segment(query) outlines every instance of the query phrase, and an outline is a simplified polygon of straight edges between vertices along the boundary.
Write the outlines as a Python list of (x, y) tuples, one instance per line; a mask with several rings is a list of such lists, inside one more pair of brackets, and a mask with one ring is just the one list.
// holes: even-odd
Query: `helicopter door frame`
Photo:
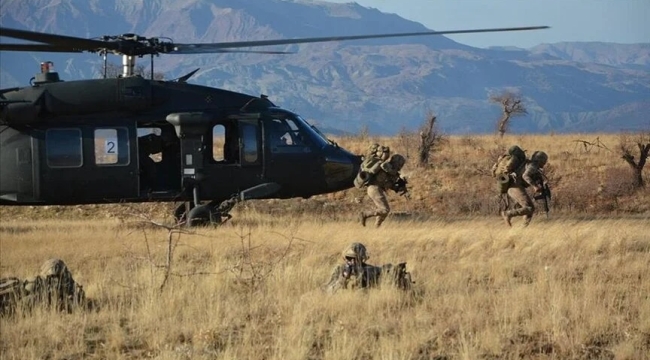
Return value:
[(238, 130), (239, 144), (239, 159), (238, 163), (243, 167), (261, 167), (263, 176), (265, 173), (265, 155), (263, 145), (263, 138), (261, 120), (261, 113), (246, 113), (244, 114), (236, 114), (226, 117), (231, 121), (236, 121)]

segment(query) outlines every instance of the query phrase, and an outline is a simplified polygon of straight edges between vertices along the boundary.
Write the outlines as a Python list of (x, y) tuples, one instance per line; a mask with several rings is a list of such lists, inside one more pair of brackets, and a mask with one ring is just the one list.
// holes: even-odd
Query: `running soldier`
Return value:
[(372, 210), (364, 211), (359, 214), (359, 219), (362, 225), (366, 227), (366, 220), (372, 217), (376, 217), (375, 225), (378, 227), (382, 224), (390, 212), (390, 206), (386, 194), (387, 190), (392, 189), (401, 194), (408, 195), (406, 188), (406, 180), (400, 176), (400, 171), (407, 160), (401, 155), (397, 154), (390, 155), (390, 148), (382, 146), (373, 143), (361, 166), (359, 174), (355, 180), (355, 185), (358, 189), (366, 187), (367, 196), (373, 201), (374, 207)]
[(530, 195), (526, 192), (526, 188), (532, 187), (536, 195), (543, 190), (544, 184), (544, 180), (543, 169), (548, 160), (547, 154), (541, 151), (534, 152), (529, 161), (525, 159), (525, 154), (518, 146), (514, 146), (509, 149), (508, 154), (501, 156), (494, 165), (492, 169), (493, 174), (497, 179), (501, 192), (514, 201), (515, 203), (514, 209), (505, 209), (501, 211), (501, 215), (507, 226), (511, 226), (511, 218), (518, 216), (524, 216), (524, 226), (529, 225), (535, 209), (534, 202)]

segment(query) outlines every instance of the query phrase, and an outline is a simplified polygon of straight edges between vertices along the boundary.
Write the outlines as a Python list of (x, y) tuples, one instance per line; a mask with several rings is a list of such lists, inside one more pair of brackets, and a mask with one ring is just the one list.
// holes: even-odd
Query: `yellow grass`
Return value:
[[(630, 172), (618, 149), (622, 140), (633, 145), (634, 136), (569, 134), (565, 135), (454, 136), (433, 155), (431, 168), (415, 168), (417, 138), (340, 138), (335, 141), (356, 153), (363, 153), (370, 142), (381, 142), (410, 158), (403, 172), (408, 176), (412, 201), (390, 194), (394, 213), (380, 229), (363, 228), (353, 220), (361, 209), (370, 206), (362, 191), (357, 189), (306, 199), (252, 201), (236, 206), (233, 220), (218, 228), (203, 229), (173, 237), (175, 248), (170, 277), (162, 290), (167, 250), (167, 231), (123, 219), (126, 213), (146, 213), (167, 222), (174, 204), (0, 207), (0, 276), (32, 277), (44, 260), (55, 256), (65, 260), (91, 300), (92, 310), (64, 314), (41, 310), (0, 319), (0, 359), (156, 358), (161, 359), (498, 359), (506, 358), (649, 359), (650, 346), (650, 190), (630, 188)], [(516, 218), (512, 229), (505, 228), (497, 213), (494, 183), (488, 172), (496, 155), (515, 143), (528, 151), (546, 150), (550, 157), (548, 170), (554, 195), (550, 220), (537, 215), (527, 229)], [(340, 251), (353, 240), (367, 244), (373, 264), (406, 261), (416, 283), (414, 291), (408, 295), (393, 289), (338, 293), (330, 297), (320, 290), (340, 258)], [(586, 146), (576, 139), (597, 143), (606, 147)], [(648, 181), (648, 165), (643, 176)]]
[[(31, 276), (48, 257), (62, 257), (94, 303), (95, 310), (65, 314), (43, 311), (1, 319), (0, 344), (3, 359), (136, 358), (185, 359), (381, 359), (588, 358), (645, 359), (650, 352), (650, 235), (647, 219), (554, 220), (534, 223), (528, 228), (505, 229), (496, 219), (479, 217), (462, 220), (401, 221), (394, 219), (378, 230), (347, 221), (330, 221), (308, 216), (278, 216), (270, 218), (253, 210), (240, 209), (233, 221), (221, 227), (179, 235), (172, 268), (174, 275), (160, 292), (164, 269), (153, 266), (165, 264), (167, 231), (148, 226), (114, 220), (47, 221), (2, 221), (0, 228), (2, 276)], [(362, 241), (369, 247), (371, 264), (406, 261), (416, 283), (410, 295), (391, 288), (362, 292), (343, 292), (330, 296), (320, 290), (340, 258), (340, 251), (351, 241)]]

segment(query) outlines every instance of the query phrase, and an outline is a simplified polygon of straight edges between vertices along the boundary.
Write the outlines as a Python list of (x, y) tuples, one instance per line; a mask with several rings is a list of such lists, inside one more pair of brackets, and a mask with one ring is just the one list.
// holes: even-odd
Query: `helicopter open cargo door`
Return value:
[(203, 113), (175, 113), (167, 116), (167, 121), (175, 127), (177, 135), (181, 140), (181, 156), (183, 189), (198, 189), (199, 200), (224, 200), (231, 195), (238, 192), (259, 184), (262, 172), (261, 135), (259, 123), (259, 114), (246, 114), (224, 117)]

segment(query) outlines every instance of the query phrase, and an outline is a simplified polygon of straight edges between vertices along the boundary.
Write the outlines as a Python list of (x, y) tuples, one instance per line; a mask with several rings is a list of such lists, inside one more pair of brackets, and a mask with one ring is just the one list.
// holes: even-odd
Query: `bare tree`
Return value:
[(497, 130), (501, 138), (505, 134), (508, 129), (510, 119), (513, 117), (522, 116), (528, 113), (523, 103), (523, 101), (520, 95), (510, 90), (507, 90), (497, 94), (490, 96), (490, 101), (494, 103), (500, 104), (503, 113), (497, 124)]
[(416, 143), (415, 139), (416, 135), (413, 131), (410, 131), (403, 125), (397, 135), (398, 140), (401, 148), (403, 148), (405, 152), (405, 156), (408, 160), (411, 156), (411, 147)]
[(635, 157), (632, 153), (631, 146), (624, 136), (621, 140), (620, 147), (622, 158), (629, 164), (633, 172), (635, 179), (635, 184), (637, 188), (641, 188), (645, 186), (642, 174), (642, 171), (646, 163), (650, 150), (650, 134), (648, 135), (640, 135), (638, 139), (634, 141), (639, 151), (639, 158), (638, 162), (635, 161)]
[(435, 125), (436, 125), (437, 116), (430, 111), (425, 122), (420, 129), (419, 136), (420, 134), (420, 143), (418, 147), (418, 167), (424, 167), (428, 165), (431, 153), (442, 142), (443, 138), (442, 134), (438, 130)]

